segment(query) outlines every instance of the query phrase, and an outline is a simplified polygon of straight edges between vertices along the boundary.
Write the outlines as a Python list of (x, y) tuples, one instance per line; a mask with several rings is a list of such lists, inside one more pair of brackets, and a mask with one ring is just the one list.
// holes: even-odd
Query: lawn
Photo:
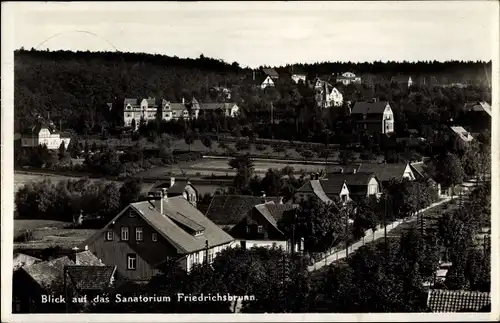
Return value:
[(25, 219), (19, 220), (15, 219), (14, 222), (14, 239), (20, 238), (27, 229), (33, 233), (30, 241), (24, 241), (20, 240), (14, 243), (16, 248), (45, 248), (57, 246), (65, 248), (72, 248), (84, 241), (98, 230), (82, 229), (74, 229), (69, 227), (70, 223), (58, 221), (48, 220)]

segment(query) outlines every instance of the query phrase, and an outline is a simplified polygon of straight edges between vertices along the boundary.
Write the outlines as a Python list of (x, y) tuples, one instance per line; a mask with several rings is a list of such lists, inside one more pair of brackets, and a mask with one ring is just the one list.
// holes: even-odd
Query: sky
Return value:
[(205, 2), (146, 2), (138, 3), (120, 2), (9, 3), (15, 7), (13, 38), (15, 48), (60, 49), (100, 51), (147, 52), (182, 57), (197, 57), (201, 54), (210, 57), (222, 59), (230, 63), (236, 61), (242, 66), (256, 67), (262, 65), (280, 66), (289, 63), (309, 63), (325, 61), (343, 61), (362, 62), (366, 61), (467, 60), (492, 60), (498, 17), (498, 4), (494, 1), (481, 1), (369, 2), (211, 2)]

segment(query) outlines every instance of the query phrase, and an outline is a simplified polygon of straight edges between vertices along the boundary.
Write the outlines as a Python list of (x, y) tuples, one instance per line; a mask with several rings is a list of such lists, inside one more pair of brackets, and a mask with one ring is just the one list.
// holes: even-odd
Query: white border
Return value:
[[(440, 320), (453, 321), (471, 321), (498, 320), (500, 307), (499, 296), (499, 245), (500, 231), (499, 222), (500, 184), (498, 174), (498, 167), (500, 160), (500, 149), (498, 120), (500, 112), (499, 107), (499, 22), (496, 18), (492, 39), (483, 41), (491, 41), (495, 46), (492, 56), (493, 64), (492, 84), (493, 88), (492, 95), (493, 118), (492, 123), (492, 215), (492, 263), (492, 313), (451, 313), (441, 314), (435, 313), (361, 314), (316, 314), (312, 313), (296, 314), (123, 314), (10, 314), (12, 309), (12, 279), (13, 217), (13, 125), (13, 36), (14, 20), (17, 14), (24, 8), (32, 10), (44, 10), (44, 3), (24, 2), (2, 2), (1, 55), (1, 127), (2, 132), (1, 139), (1, 211), (3, 215), (1, 223), (2, 291), (1, 304), (2, 322), (66, 322), (70, 320), (76, 322), (162, 322), (166, 320), (180, 322), (194, 321), (207, 322), (223, 322), (240, 321), (262, 322), (293, 321), (331, 321), (335, 320), (348, 321), (436, 321)], [(92, 9), (107, 10), (125, 9), (132, 10), (139, 10), (152, 4), (144, 2), (118, 3), (77, 2), (79, 3), (58, 3), (62, 6), (72, 6), (84, 10)], [(274, 2), (269, 4), (269, 10), (281, 10), (285, 7), (290, 10), (302, 10), (305, 6), (320, 9), (328, 6), (328, 2), (289, 3)], [(211, 2), (209, 6), (216, 10), (239, 10), (250, 7), (258, 9), (262, 2), (257, 3), (245, 2), (238, 3), (234, 2), (224, 3)], [(398, 2), (377, 2), (362, 3), (365, 9), (385, 4), (390, 10), (399, 4)], [(175, 10), (181, 10), (187, 7), (194, 8), (202, 3), (178, 3), (168, 4)], [(418, 10), (422, 2), (405, 2), (408, 10)], [(448, 1), (441, 3), (444, 7), (452, 8), (458, 3)], [(492, 1), (492, 12), (500, 13), (497, 1)], [(336, 3), (346, 9), (353, 4), (348, 2)], [(162, 7), (165, 3), (155, 2), (153, 6)]]

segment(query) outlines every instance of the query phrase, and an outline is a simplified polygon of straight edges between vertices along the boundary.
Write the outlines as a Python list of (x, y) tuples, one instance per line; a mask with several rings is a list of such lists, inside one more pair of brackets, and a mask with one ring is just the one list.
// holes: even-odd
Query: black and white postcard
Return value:
[(273, 321), (499, 320), (498, 176), (499, 58), (499, 4), (495, 1), (251, 2), (221, 1), (103, 2), (2, 2), (2, 322)]

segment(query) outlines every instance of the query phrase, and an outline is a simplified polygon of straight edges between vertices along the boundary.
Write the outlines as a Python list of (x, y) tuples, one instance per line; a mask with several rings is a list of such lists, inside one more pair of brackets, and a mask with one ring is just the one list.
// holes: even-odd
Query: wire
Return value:
[(91, 35), (97, 38), (101, 39), (105, 41), (117, 51), (119, 51), (117, 47), (113, 45), (110, 41), (105, 38), (100, 36), (95, 33), (89, 31), (81, 30), (72, 30), (74, 31), (69, 31), (61, 32), (51, 36), (44, 40), (35, 47), (35, 49), (37, 49), (44, 44), (50, 40), (63, 34), (71, 33), (75, 32), (76, 33), (83, 33)]

